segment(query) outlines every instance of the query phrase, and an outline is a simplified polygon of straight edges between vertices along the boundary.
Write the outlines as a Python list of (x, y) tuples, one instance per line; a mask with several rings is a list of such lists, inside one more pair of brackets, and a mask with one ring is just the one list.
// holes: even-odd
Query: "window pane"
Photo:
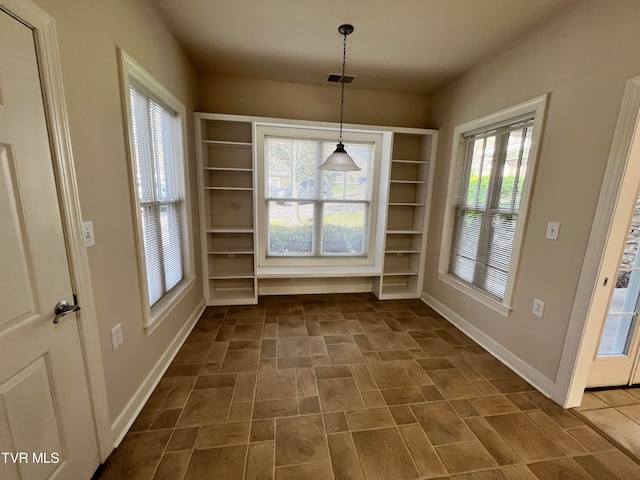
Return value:
[(158, 214), (158, 206), (154, 205), (141, 207), (143, 237), (147, 279), (149, 299), (151, 307), (161, 298), (164, 293), (164, 285), (161, 250), (160, 225)]
[(467, 195), (461, 195), (461, 203), (465, 204), (464, 200), (466, 199), (466, 205), (473, 206), (486, 206), (487, 201), (495, 147), (495, 135), (487, 138), (483, 138), (473, 141), (471, 145), (472, 150), (472, 154), (467, 187)]
[(491, 232), (486, 265), (486, 278), (484, 282), (486, 290), (490, 293), (502, 299), (505, 293), (517, 220), (517, 215), (494, 214), (492, 221)]
[(131, 111), (131, 117), (133, 136), (132, 140), (135, 157), (139, 199), (141, 203), (155, 200), (154, 191), (154, 187), (150, 130), (151, 132), (148, 106), (149, 104), (148, 99), (132, 87), (130, 89)]
[(502, 174), (502, 182), (499, 203), (499, 208), (512, 209), (518, 210), (520, 203), (523, 183), (525, 176), (531, 137), (532, 126), (524, 129), (512, 131), (508, 133), (507, 148), (506, 157)]
[[(360, 200), (365, 200), (369, 198), (369, 185), (370, 171), (373, 154), (373, 145), (368, 144), (346, 143), (345, 148), (354, 161), (361, 169), (360, 171), (350, 172), (323, 171), (324, 182), (330, 184), (331, 195), (324, 195), (324, 198)], [(335, 150), (335, 143), (324, 142), (323, 160)]]
[(615, 286), (609, 306), (608, 314), (635, 312), (638, 308), (638, 302), (640, 295), (640, 271), (635, 270), (620, 270), (617, 277)]
[(176, 176), (175, 167), (175, 163), (173, 129), (173, 116), (169, 111), (152, 101), (150, 101), (150, 115), (152, 128), (153, 150), (156, 170), (156, 198), (161, 201), (171, 201), (177, 199), (177, 194), (175, 180)]
[(324, 204), (323, 217), (323, 226), (322, 253), (331, 254), (339, 254), (362, 255), (366, 252), (365, 237), (366, 239), (366, 204), (359, 204), (330, 203)]
[[(265, 163), (267, 175), (267, 184), (269, 193), (272, 198), (314, 199), (322, 192), (316, 190), (315, 180), (318, 175), (317, 170), (320, 146), (320, 142), (305, 140), (284, 139), (268, 136), (265, 140)], [(330, 192), (330, 186), (324, 185), (323, 189)]]
[(291, 201), (284, 202), (277, 201), (268, 201), (268, 216), (269, 244), (268, 255), (274, 256), (299, 255), (308, 255), (312, 253), (313, 228), (314, 203)]
[(165, 280), (165, 290), (168, 291), (183, 279), (182, 254), (182, 247), (180, 231), (180, 224), (179, 207), (176, 202), (175, 204), (164, 205), (160, 207), (160, 219), (162, 234), (162, 252), (164, 260)]
[(628, 342), (635, 328), (635, 315), (608, 315), (598, 350), (598, 356), (625, 355), (628, 351)]
[(474, 278), (475, 266), (478, 249), (482, 219), (482, 213), (473, 211), (458, 210), (456, 221), (456, 225), (455, 242), (452, 249), (452, 255), (450, 267), (450, 272), (467, 282), (472, 283)]

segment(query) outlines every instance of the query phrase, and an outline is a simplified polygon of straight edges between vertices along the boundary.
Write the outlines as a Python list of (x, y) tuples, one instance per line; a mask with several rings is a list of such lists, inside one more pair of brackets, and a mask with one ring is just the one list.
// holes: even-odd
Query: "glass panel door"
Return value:
[[(619, 234), (609, 238), (606, 250), (612, 249), (612, 259), (618, 257), (618, 269), (615, 281), (607, 286), (610, 290), (608, 306), (597, 352), (592, 364), (587, 386), (592, 387), (619, 386), (637, 383), (634, 372), (637, 368), (638, 360), (638, 345), (640, 338), (637, 326), (640, 303), (640, 196), (636, 190), (626, 213), (621, 210), (615, 212), (620, 219)], [(617, 209), (621, 207), (619, 202)]]
[(607, 356), (628, 355), (632, 342), (633, 334), (636, 328), (639, 302), (640, 286), (640, 257), (638, 253), (640, 242), (640, 197), (638, 197), (620, 263), (618, 274), (611, 298), (606, 322), (602, 334), (598, 351), (598, 357)]

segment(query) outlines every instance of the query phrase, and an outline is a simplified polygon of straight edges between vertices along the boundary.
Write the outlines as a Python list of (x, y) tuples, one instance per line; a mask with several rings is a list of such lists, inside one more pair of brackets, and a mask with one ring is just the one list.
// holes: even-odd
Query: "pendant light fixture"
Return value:
[(336, 149), (318, 168), (322, 170), (335, 171), (358, 171), (362, 169), (357, 166), (352, 158), (346, 151), (342, 142), (343, 138), (342, 134), (343, 124), (344, 97), (345, 79), (346, 55), (346, 48), (347, 36), (354, 31), (354, 27), (349, 24), (343, 24), (338, 28), (338, 32), (343, 36), (343, 53), (342, 76), (340, 80), (341, 86), (340, 121), (339, 141)]

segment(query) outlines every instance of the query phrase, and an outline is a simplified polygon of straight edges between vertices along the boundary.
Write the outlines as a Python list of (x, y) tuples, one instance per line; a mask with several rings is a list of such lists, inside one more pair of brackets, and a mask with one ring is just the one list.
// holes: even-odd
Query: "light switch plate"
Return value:
[(123, 342), (123, 336), (122, 327), (120, 323), (111, 329), (111, 337), (113, 350), (116, 350)]
[(559, 233), (560, 223), (558, 222), (549, 222), (547, 227), (546, 236), (547, 239), (556, 240), (558, 239)]
[(90, 247), (95, 245), (95, 241), (92, 222), (83, 222), (82, 225), (83, 242), (85, 247)]
[(534, 299), (532, 313), (537, 316), (543, 318), (544, 308), (545, 305), (543, 301), (538, 299)]

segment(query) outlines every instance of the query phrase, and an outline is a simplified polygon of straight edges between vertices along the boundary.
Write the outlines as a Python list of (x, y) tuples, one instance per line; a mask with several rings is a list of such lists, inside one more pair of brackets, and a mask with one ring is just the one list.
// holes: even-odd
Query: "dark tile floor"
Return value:
[(425, 478), (468, 480), (640, 479), (640, 466), (571, 413), (550, 401), (419, 300), (401, 301), (379, 301), (369, 294), (261, 297), (257, 306), (208, 307), (118, 449), (109, 457), (101, 478), (136, 480), (273, 479), (277, 480), (380, 479), (399, 480)]

